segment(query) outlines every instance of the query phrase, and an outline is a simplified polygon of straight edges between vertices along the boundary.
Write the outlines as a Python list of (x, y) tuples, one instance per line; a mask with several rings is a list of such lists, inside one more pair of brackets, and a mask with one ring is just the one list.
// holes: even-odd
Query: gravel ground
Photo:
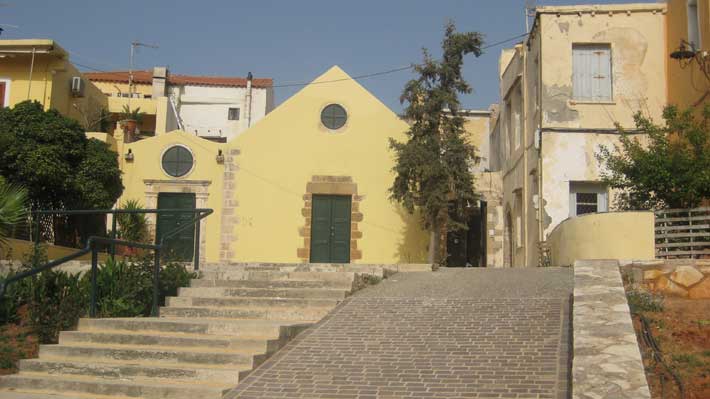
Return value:
[(398, 273), (376, 285), (368, 287), (356, 293), (355, 296), (367, 297), (458, 298), (496, 298), (547, 297), (552, 298), (567, 297), (573, 292), (573, 274), (571, 268), (520, 268), (496, 269), (474, 268), (442, 268), (435, 272), (422, 272)]

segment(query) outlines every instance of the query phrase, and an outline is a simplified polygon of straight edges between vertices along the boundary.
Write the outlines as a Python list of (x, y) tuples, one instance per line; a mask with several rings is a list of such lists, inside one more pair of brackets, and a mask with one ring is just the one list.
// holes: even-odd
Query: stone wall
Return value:
[(639, 349), (619, 269), (619, 262), (614, 260), (593, 260), (591, 261), (575, 261), (574, 266), (573, 336), (573, 399), (621, 399), (625, 398), (644, 399), (651, 398)]
[(674, 260), (635, 262), (624, 266), (626, 271), (632, 273), (633, 281), (650, 291), (666, 295), (671, 295), (695, 299), (710, 299), (710, 260), (700, 260), (685, 259), (681, 260)]

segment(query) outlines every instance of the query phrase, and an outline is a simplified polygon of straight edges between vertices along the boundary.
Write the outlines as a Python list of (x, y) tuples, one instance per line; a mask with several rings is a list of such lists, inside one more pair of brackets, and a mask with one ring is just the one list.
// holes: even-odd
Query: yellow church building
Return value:
[[(131, 143), (118, 142), (125, 191), (118, 203), (137, 199), (145, 208), (212, 208), (214, 213), (203, 221), (200, 228), (200, 256), (206, 262), (308, 262), (341, 263), (421, 263), (427, 260), (428, 233), (422, 229), (419, 219), (390, 200), (388, 190), (394, 178), (394, 158), (388, 144), (390, 137), (401, 140), (409, 126), (386, 106), (338, 67), (334, 66), (243, 133), (227, 143), (217, 143), (178, 130)], [(172, 245), (186, 258), (191, 256), (194, 231), (175, 239)], [(181, 223), (176, 219), (165, 219), (159, 223)]]

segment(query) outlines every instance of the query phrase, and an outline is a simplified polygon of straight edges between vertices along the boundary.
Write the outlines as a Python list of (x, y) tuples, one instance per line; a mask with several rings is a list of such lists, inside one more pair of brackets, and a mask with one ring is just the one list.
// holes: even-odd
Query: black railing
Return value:
[[(35, 243), (40, 244), (40, 215), (113, 215), (113, 227), (111, 233), (111, 238), (106, 237), (92, 236), (88, 239), (85, 247), (67, 256), (49, 262), (39, 267), (16, 274), (0, 282), (0, 300), (3, 296), (9, 285), (85, 255), (91, 252), (91, 287), (89, 317), (96, 317), (97, 300), (96, 296), (97, 290), (97, 283), (99, 244), (109, 244), (109, 254), (114, 257), (116, 245), (137, 248), (154, 250), (153, 285), (153, 298), (151, 312), (151, 316), (159, 316), (159, 290), (160, 256), (166, 240), (187, 229), (195, 226), (194, 257), (194, 269), (199, 270), (200, 221), (214, 212), (212, 209), (147, 209), (125, 210), (118, 209), (116, 210), (45, 210), (32, 212), (36, 219), (35, 234)], [(161, 235), (159, 244), (156, 237), (156, 242), (152, 244), (121, 240), (116, 238), (116, 214), (174, 214), (176, 213), (191, 213), (196, 216), (190, 222)]]

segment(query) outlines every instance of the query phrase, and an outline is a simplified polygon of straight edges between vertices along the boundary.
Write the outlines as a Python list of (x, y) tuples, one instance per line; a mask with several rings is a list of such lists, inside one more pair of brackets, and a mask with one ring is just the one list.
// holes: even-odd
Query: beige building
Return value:
[(666, 64), (665, 3), (538, 7), (530, 34), (524, 43), (503, 51), (500, 60), (500, 106), (490, 123), (490, 170), (500, 173), (502, 182), (503, 243), (503, 266), (538, 266), (543, 260), (544, 243), (552, 229), (565, 219), (588, 213), (606, 211), (614, 204), (614, 194), (600, 182), (601, 167), (595, 157), (600, 145), (613, 145), (618, 142), (617, 123), (632, 131), (634, 127), (633, 114), (639, 110), (658, 120), (666, 100)]
[(109, 112), (119, 115), (127, 105), (131, 110), (138, 108), (145, 114), (139, 128), (142, 136), (151, 136), (179, 129), (197, 136), (223, 142), (235, 137), (257, 122), (274, 108), (273, 81), (269, 78), (235, 77), (201, 76), (173, 74), (166, 67), (156, 67), (151, 71), (133, 71), (132, 82), (128, 71), (90, 72), (85, 74), (108, 98)]

